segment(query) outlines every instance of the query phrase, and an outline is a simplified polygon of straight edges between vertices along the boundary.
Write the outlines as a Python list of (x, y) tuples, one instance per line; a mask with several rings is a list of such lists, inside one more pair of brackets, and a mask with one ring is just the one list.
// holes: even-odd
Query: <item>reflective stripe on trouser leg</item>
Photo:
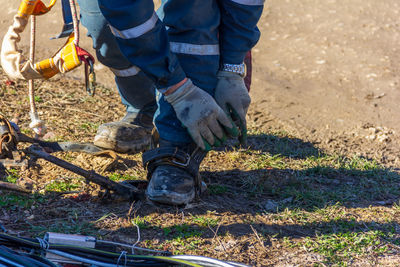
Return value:
[[(216, 75), (219, 68), (219, 52), (218, 29), (220, 21), (220, 13), (218, 5), (215, 0), (167, 0), (163, 7), (164, 15), (163, 21), (167, 28), (170, 44), (171, 51), (175, 53), (179, 60), (179, 62), (187, 76), (192, 80), (195, 85), (205, 90), (213, 96), (217, 80)], [(174, 142), (193, 142), (187, 131), (178, 120), (174, 111), (170, 104), (166, 102), (161, 95), (158, 101), (159, 108), (155, 117), (155, 123), (162, 139)]]
[(92, 38), (93, 47), (96, 51), (96, 55), (98, 60), (104, 65), (111, 68), (120, 69), (124, 69), (130, 67), (132, 64), (123, 56), (115, 39), (109, 28), (108, 23), (102, 14), (99, 8), (97, 0), (77, 0), (80, 7), (80, 12), (82, 25), (86, 28), (88, 32), (87, 35)]
[(147, 0), (121, 0), (117, 1), (99, 0), (102, 13), (114, 30), (118, 44), (122, 52), (129, 61), (134, 65), (139, 67), (155, 84), (159, 88), (165, 88), (173, 85), (183, 80), (186, 75), (181, 67), (177, 58), (170, 50), (166, 28), (161, 22), (155, 14), (153, 1)]
[(126, 77), (133, 76), (137, 75), (140, 71), (140, 69), (139, 68), (135, 66), (132, 66), (124, 69), (120, 69), (110, 68), (110, 69), (114, 74), (115, 75), (119, 77)]
[(111, 26), (110, 25), (111, 30), (114, 35), (115, 36), (124, 39), (130, 39), (139, 37), (153, 29), (158, 19), (156, 13), (153, 13), (151, 17), (143, 23), (139, 25), (123, 30), (119, 30)]
[[(97, 0), (78, 0), (80, 7), (81, 21), (83, 26), (87, 28), (88, 34), (92, 39), (93, 43), (93, 47), (96, 51), (97, 59), (103, 64), (108, 67), (113, 71), (120, 72), (122, 78), (116, 78), (117, 87), (119, 91), (123, 105), (126, 105), (128, 111), (137, 112), (146, 111), (150, 102), (153, 105), (152, 110), (156, 108), (154, 93), (154, 86), (148, 78), (144, 74), (138, 75), (139, 70), (135, 67), (124, 57), (119, 48), (115, 38), (111, 32), (107, 22), (101, 12), (99, 8)], [(133, 75), (126, 75), (129, 73)], [(128, 77), (130, 76), (137, 76), (135, 77)]]

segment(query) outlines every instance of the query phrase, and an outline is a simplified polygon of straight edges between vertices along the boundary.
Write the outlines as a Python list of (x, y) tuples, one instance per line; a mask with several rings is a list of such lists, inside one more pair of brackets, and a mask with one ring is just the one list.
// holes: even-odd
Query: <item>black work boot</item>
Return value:
[(148, 199), (155, 202), (171, 205), (178, 205), (187, 204), (195, 198), (196, 193), (200, 193), (206, 189), (205, 183), (201, 181), (199, 173), (199, 166), (207, 153), (194, 144), (180, 145), (175, 145), (170, 142), (160, 139), (160, 147), (143, 153), (143, 165), (147, 168), (149, 183), (146, 192)]
[(149, 147), (151, 139), (151, 132), (153, 128), (152, 117), (148, 115), (139, 113), (127, 112), (127, 114), (119, 121), (102, 124), (98, 129), (96, 136), (94, 138), (94, 145), (107, 149), (122, 153), (135, 153), (143, 151)]

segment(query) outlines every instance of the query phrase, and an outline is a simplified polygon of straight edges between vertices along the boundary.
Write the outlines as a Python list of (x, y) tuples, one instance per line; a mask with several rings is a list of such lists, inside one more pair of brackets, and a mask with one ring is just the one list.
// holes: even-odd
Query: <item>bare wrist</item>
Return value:
[(184, 78), (183, 80), (176, 84), (169, 87), (168, 90), (163, 93), (166, 96), (172, 94), (174, 92), (187, 81), (187, 78)]

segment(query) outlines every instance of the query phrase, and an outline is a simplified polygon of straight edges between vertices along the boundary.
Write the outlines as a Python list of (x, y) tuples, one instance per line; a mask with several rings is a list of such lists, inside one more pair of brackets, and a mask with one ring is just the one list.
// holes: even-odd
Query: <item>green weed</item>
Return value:
[(80, 180), (80, 178), (75, 178), (73, 179), (62, 179), (52, 181), (50, 184), (48, 184), (45, 188), (46, 191), (54, 191), (59, 192), (72, 191), (81, 188), (82, 185), (78, 183), (75, 183), (74, 180)]
[(10, 170), (6, 170), (7, 176), (5, 177), (5, 181), (11, 183), (16, 183), (17, 179), (18, 181), (19, 175), (19, 171), (15, 169), (8, 169)]
[(263, 153), (261, 154), (255, 155), (252, 159), (247, 162), (246, 163), (247, 167), (252, 170), (258, 170), (271, 168), (276, 169), (283, 169), (287, 167), (287, 165), (284, 161), (284, 157), (278, 154), (274, 155), (271, 155), (267, 153)]
[(178, 224), (180, 225), (175, 225), (171, 227), (166, 227), (162, 228), (163, 231), (165, 236), (176, 238), (177, 237), (185, 238), (194, 237), (201, 237), (202, 233), (200, 230), (191, 228), (189, 225), (185, 224)]
[(118, 182), (119, 181), (134, 180), (138, 180), (140, 177), (136, 175), (132, 175), (116, 173), (113, 173), (108, 176), (110, 180)]
[(219, 221), (218, 219), (214, 219), (209, 217), (201, 216), (192, 216), (192, 218), (193, 222), (202, 227), (216, 227), (218, 225)]
[(0, 197), (0, 207), (4, 208), (8, 210), (14, 210), (18, 208), (30, 208), (36, 204), (37, 203), (42, 203), (46, 200), (45, 199), (44, 197), (38, 194), (32, 195), (22, 195), (10, 193), (5, 193), (7, 194), (1, 194)]
[(75, 220), (69, 219), (71, 220), (65, 221), (58, 221), (49, 225), (44, 226), (40, 225), (40, 226), (31, 225), (31, 231), (36, 233), (37, 235), (41, 235), (47, 232), (52, 232), (69, 234), (92, 235), (96, 235), (97, 231), (96, 226), (92, 223), (87, 221)]
[(41, 103), (45, 101), (40, 97), (41, 96), (36, 95), (35, 94), (34, 99), (37, 103)]
[(81, 124), (80, 125), (79, 127), (84, 130), (88, 132), (93, 133), (98, 130), (99, 125), (98, 123), (86, 122)]
[(228, 190), (229, 189), (225, 186), (224, 185), (212, 184), (213, 185), (209, 185), (208, 188), (207, 187), (209, 193), (213, 195), (221, 195), (227, 192)]
[(384, 237), (384, 233), (380, 231), (369, 231), (367, 232), (349, 232), (320, 235), (313, 239), (309, 237), (305, 238), (301, 245), (309, 251), (315, 252), (325, 256), (327, 263), (332, 264), (346, 265), (346, 263), (349, 259), (359, 255), (364, 255), (374, 253), (379, 255), (386, 252), (388, 250), (388, 246), (380, 240), (383, 235)]
[(140, 228), (138, 229), (146, 229), (150, 228), (149, 223), (146, 217), (143, 217), (138, 216), (134, 217), (131, 221), (132, 221), (132, 224), (136, 225)]

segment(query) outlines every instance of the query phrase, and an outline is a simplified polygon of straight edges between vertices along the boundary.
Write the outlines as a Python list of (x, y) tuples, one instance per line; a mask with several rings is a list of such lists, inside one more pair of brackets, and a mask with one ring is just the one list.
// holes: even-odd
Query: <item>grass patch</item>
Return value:
[(40, 97), (41, 96), (36, 95), (35, 94), (34, 99), (37, 103), (41, 103), (45, 101)]
[(30, 208), (36, 204), (37, 203), (42, 203), (46, 200), (45, 199), (44, 197), (38, 194), (30, 195), (23, 195), (11, 193), (4, 193), (0, 195), (0, 207), (4, 208), (8, 210), (15, 210), (19, 208)]
[(337, 155), (335, 156), (309, 157), (303, 162), (303, 166), (307, 168), (305, 174), (306, 175), (321, 176), (325, 176), (331, 178), (336, 178), (339, 174), (344, 173), (349, 176), (376, 177), (386, 170), (375, 161), (359, 157), (355, 157), (349, 158), (343, 156)]
[(171, 245), (173, 255), (178, 255), (187, 254), (188, 252), (192, 253), (196, 253), (197, 251), (202, 250), (201, 246), (204, 242), (202, 239), (194, 237), (186, 238), (181, 237), (177, 237), (173, 239), (166, 242), (170, 247)]
[(251, 170), (270, 169), (283, 169), (288, 167), (284, 160), (285, 158), (280, 155), (281, 154), (271, 155), (266, 153), (262, 153), (262, 154), (257, 155), (251, 159), (247, 162), (246, 163), (247, 168)]
[(140, 179), (140, 177), (136, 175), (132, 175), (116, 173), (113, 173), (108, 176), (110, 180), (118, 182), (121, 181), (132, 180), (136, 180)]
[(6, 170), (7, 176), (5, 177), (5, 181), (11, 183), (16, 183), (19, 177), (19, 171), (15, 169), (8, 169), (10, 170)]
[(78, 126), (82, 129), (90, 133), (95, 133), (97, 130), (99, 126), (99, 124), (98, 123), (86, 122), (84, 123), (82, 123)]
[(224, 185), (212, 184), (213, 185), (209, 185), (208, 188), (207, 187), (209, 193), (213, 195), (221, 195), (227, 192), (228, 190), (229, 189), (225, 186)]
[(184, 224), (175, 225), (170, 227), (166, 227), (162, 228), (163, 232), (166, 237), (179, 238), (177, 237), (184, 238), (197, 237), (201, 237), (202, 233), (202, 231), (198, 229), (195, 229), (184, 223)]
[(378, 231), (369, 231), (367, 232), (349, 232), (333, 234), (320, 235), (314, 238), (307, 237), (298, 245), (303, 247), (308, 251), (314, 252), (323, 255), (326, 259), (326, 263), (331, 264), (336, 264), (342, 266), (347, 266), (347, 262), (352, 258), (359, 255), (365, 255), (369, 254), (381, 255), (388, 251), (388, 247), (385, 243), (381, 241), (381, 237), (385, 236), (385, 233)]
[[(400, 205), (390, 207), (386, 204), (376, 204), (379, 200), (398, 199), (400, 195), (400, 176), (395, 172), (382, 166), (378, 162), (359, 157), (349, 157), (325, 154), (308, 143), (282, 133), (261, 133), (249, 137), (249, 142), (258, 143), (247, 149), (235, 149), (226, 152), (216, 151), (210, 152), (202, 169), (211, 183), (208, 187), (209, 195), (203, 198), (200, 208), (149, 207), (146, 203), (132, 203), (134, 217), (123, 218), (129, 204), (108, 203), (93, 212), (107, 213), (95, 222), (85, 221), (83, 210), (97, 206), (96, 200), (87, 206), (83, 203), (67, 209), (66, 213), (70, 214), (63, 222), (52, 218), (39, 226), (30, 225), (33, 233), (44, 233), (50, 231), (77, 234), (100, 235), (100, 228), (108, 229), (104, 238), (127, 240), (136, 234), (136, 224), (140, 229), (145, 247), (170, 250), (175, 254), (189, 254), (217, 256), (236, 257), (235, 253), (239, 253), (241, 259), (253, 257), (255, 261), (247, 264), (266, 266), (277, 251), (282, 254), (308, 257), (317, 255), (328, 266), (349, 264), (365, 257), (390, 253), (390, 245), (398, 243), (396, 218)], [(138, 163), (140, 154), (125, 163), (130, 169), (107, 174), (112, 181), (135, 180), (145, 176), (145, 172)], [(0, 199), (0, 206), (6, 210), (30, 208), (38, 199), (17, 195), (2, 195)], [(49, 191), (72, 191), (84, 186), (83, 179), (77, 180), (54, 180), (44, 188)], [(94, 131), (98, 126), (93, 123), (86, 123), (81, 126), (86, 131)], [(18, 172), (11, 171), (7, 180), (14, 183), (18, 177)], [(76, 154), (60, 155), (68, 160), (75, 160)], [(81, 218), (72, 215), (72, 209), (76, 209)], [(220, 230), (213, 235), (212, 230)], [(382, 212), (382, 216), (373, 213)]]
[(94, 223), (86, 221), (82, 221), (78, 219), (74, 220), (71, 219), (67, 221), (58, 221), (49, 225), (44, 225), (46, 226), (41, 225), (39, 226), (31, 225), (31, 231), (38, 235), (42, 235), (47, 232), (51, 232), (68, 234), (72, 234), (89, 235), (96, 236), (98, 231)]
[(52, 191), (61, 192), (72, 191), (78, 189), (82, 187), (82, 185), (74, 182), (74, 180), (79, 179), (80, 181), (80, 178), (75, 178), (73, 179), (61, 179), (55, 180), (48, 184), (45, 188), (46, 191)]
[[(247, 168), (234, 172), (244, 192), (250, 197), (259, 197), (265, 195), (282, 200), (290, 198), (293, 200), (281, 205), (280, 211), (285, 208), (302, 208), (307, 210), (324, 207), (339, 202), (345, 205), (352, 203), (358, 203), (363, 205), (367, 202), (393, 198), (400, 195), (400, 187), (396, 186), (400, 183), (400, 175), (390, 169), (385, 168), (375, 161), (359, 157), (347, 157), (339, 155), (330, 155), (322, 154), (293, 159), (279, 154), (273, 155), (267, 152), (247, 150), (241, 160)], [(219, 188), (211, 188), (210, 192), (215, 194)]]
[(220, 220), (204, 216), (192, 216), (192, 221), (198, 225), (202, 227), (216, 227), (218, 225), (219, 221)]
[(139, 228), (140, 229), (146, 229), (150, 228), (149, 223), (149, 222), (146, 217), (143, 217), (137, 216), (135, 217), (131, 220), (133, 225), (137, 225)]

